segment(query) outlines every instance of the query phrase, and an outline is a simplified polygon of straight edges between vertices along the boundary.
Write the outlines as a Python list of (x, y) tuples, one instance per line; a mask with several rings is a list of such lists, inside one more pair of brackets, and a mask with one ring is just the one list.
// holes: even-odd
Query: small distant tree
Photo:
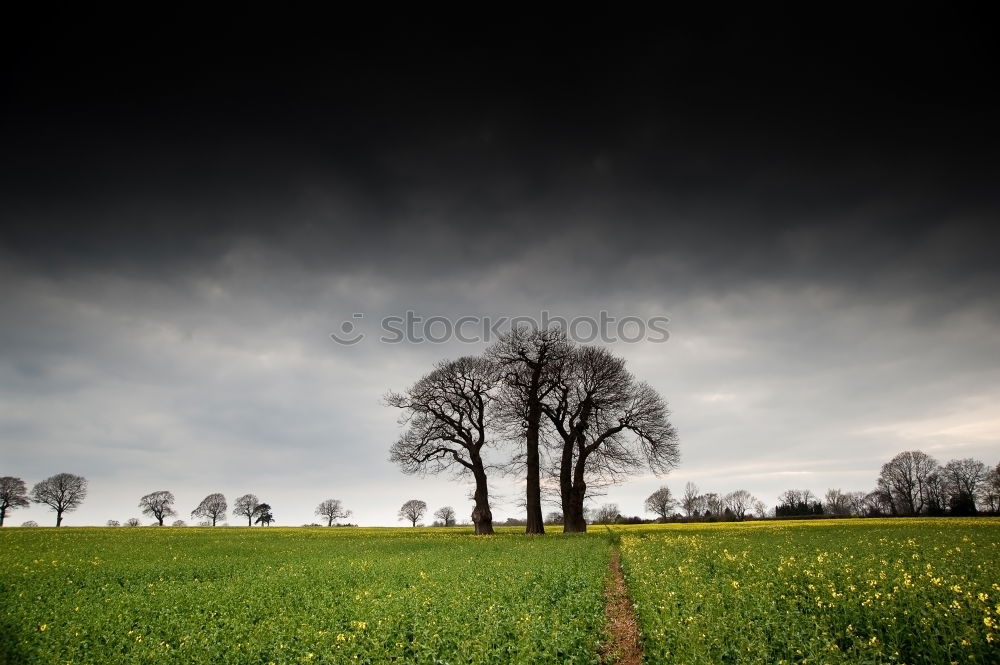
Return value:
[(615, 523), (619, 515), (619, 509), (618, 505), (613, 503), (603, 505), (597, 510), (593, 521), (597, 524), (601, 524), (606, 525)]
[(0, 527), (4, 526), (4, 520), (8, 510), (26, 507), (30, 505), (28, 498), (26, 485), (21, 478), (13, 477), (0, 477)]
[(260, 524), (263, 526), (269, 526), (274, 521), (274, 517), (271, 511), (269, 504), (263, 503), (257, 506), (255, 523)]
[(680, 505), (688, 518), (692, 517), (694, 513), (698, 511), (698, 501), (700, 494), (699, 488), (692, 482), (686, 482)]
[(159, 527), (163, 526), (165, 518), (177, 515), (172, 507), (175, 500), (174, 495), (169, 491), (165, 491), (161, 490), (150, 493), (141, 497), (138, 507), (142, 508), (142, 513), (156, 520)]
[(668, 520), (676, 503), (668, 487), (662, 486), (651, 494), (645, 501), (645, 507), (647, 511), (657, 514), (662, 521)]
[(842, 517), (846, 517), (852, 515), (851, 502), (849, 495), (836, 488), (827, 489), (824, 499), (824, 509), (827, 514)]
[(137, 518), (132, 517), (125, 522), (125, 526), (130, 527), (137, 527), (141, 526), (141, 521)]
[(78, 475), (67, 473), (59, 473), (37, 483), (33, 488), (31, 494), (31, 499), (36, 503), (48, 505), (57, 515), (56, 527), (61, 526), (64, 513), (73, 511), (80, 506), (86, 497), (88, 483), (86, 479)]
[(556, 511), (547, 513), (545, 517), (545, 525), (557, 525), (563, 523), (564, 518), (563, 513)]
[(25, 527), (29, 528), (33, 527), (37, 527), (40, 525), (35, 521), (33, 520), (29, 520), (22, 523), (20, 527)]
[(228, 509), (228, 505), (224, 495), (220, 493), (214, 493), (205, 497), (199, 505), (191, 513), (191, 518), (204, 518), (209, 522), (212, 527), (216, 526), (218, 520), (224, 518)]
[(768, 507), (762, 500), (756, 499), (753, 504), (752, 508), (754, 516), (761, 519), (766, 517), (768, 512)]
[(724, 497), (723, 501), (725, 508), (731, 515), (733, 520), (738, 521), (743, 521), (748, 510), (751, 509), (756, 499), (750, 492), (744, 489), (739, 489), (729, 493)]
[(427, 510), (427, 505), (423, 500), (412, 499), (405, 502), (397, 513), (400, 520), (407, 520), (411, 521), (411, 525), (415, 527), (418, 521)]
[(444, 526), (449, 527), (454, 526), (456, 522), (456, 514), (454, 509), (450, 506), (444, 506), (435, 511), (434, 516), (441, 520)]
[(173, 528), (174, 527), (186, 527), (187, 525), (185, 521), (180, 519), (176, 520), (172, 523)]
[(120, 526), (120, 522), (118, 520), (110, 519), (106, 522), (106, 527), (118, 527)]
[(246, 517), (248, 521), (248, 526), (252, 526), (254, 519), (258, 513), (258, 509), (261, 504), (258, 498), (253, 494), (246, 494), (235, 500), (233, 511), (233, 515)]
[(347, 518), (353, 513), (349, 510), (345, 510), (340, 500), (334, 499), (327, 499), (319, 504), (315, 511), (315, 515), (325, 517), (328, 521), (327, 526), (329, 527), (333, 525), (334, 520)]
[(985, 478), (980, 485), (978, 498), (982, 512), (995, 513), (1000, 512), (1000, 463), (994, 468), (990, 469), (987, 473)]

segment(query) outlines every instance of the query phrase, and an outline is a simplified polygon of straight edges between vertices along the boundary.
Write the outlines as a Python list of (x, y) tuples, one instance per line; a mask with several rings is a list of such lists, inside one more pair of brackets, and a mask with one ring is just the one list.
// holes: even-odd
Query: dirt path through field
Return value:
[(606, 598), (606, 618), (609, 626), (610, 642), (602, 649), (601, 662), (606, 664), (625, 665), (642, 665), (642, 651), (637, 622), (620, 567), (620, 556), (618, 550), (614, 549), (610, 560), (608, 581), (605, 592)]

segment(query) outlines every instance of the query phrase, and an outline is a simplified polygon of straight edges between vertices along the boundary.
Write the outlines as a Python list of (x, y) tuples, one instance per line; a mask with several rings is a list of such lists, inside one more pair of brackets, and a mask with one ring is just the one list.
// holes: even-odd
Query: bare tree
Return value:
[(36, 521), (32, 520), (27, 520), (21, 524), (21, 527), (28, 528), (34, 528), (39, 526), (39, 525)]
[(545, 517), (545, 524), (552, 526), (562, 524), (564, 520), (563, 513), (556, 511), (548, 513)]
[(328, 521), (328, 528), (333, 525), (334, 520), (348, 518), (352, 513), (352, 511), (345, 509), (342, 505), (341, 501), (336, 499), (327, 499), (320, 503), (315, 510), (315, 515), (325, 517)]
[(128, 527), (137, 527), (141, 526), (141, 521), (137, 518), (132, 517), (128, 519), (125, 524)]
[(697, 501), (700, 491), (698, 487), (692, 482), (687, 482), (685, 485), (684, 492), (681, 499), (681, 506), (685, 512), (687, 517), (690, 518), (697, 509)]
[(597, 524), (614, 524), (620, 512), (618, 505), (614, 503), (602, 505), (595, 513), (593, 521)]
[(472, 521), (477, 535), (494, 534), (484, 453), (494, 428), (493, 420), (495, 413), (493, 402), (501, 377), (498, 365), (486, 358), (467, 356), (454, 361), (445, 361), (403, 393), (388, 393), (385, 404), (403, 410), (399, 423), (406, 429), (391, 448), (390, 460), (399, 465), (405, 473), (437, 473), (451, 471), (472, 475), (474, 482)]
[(671, 512), (676, 504), (668, 487), (662, 486), (646, 498), (645, 503), (645, 509), (650, 512), (657, 514), (661, 520), (665, 521), (669, 519)]
[(564, 332), (556, 328), (538, 330), (525, 327), (517, 327), (502, 336), (488, 351), (488, 356), (504, 368), (503, 410), (510, 426), (524, 441), (524, 465), (526, 476), (525, 506), (527, 511), (526, 534), (544, 534), (541, 496), (541, 452), (540, 448), (544, 400), (555, 385), (555, 379), (559, 373), (559, 367), (570, 351)]
[(755, 517), (762, 519), (766, 517), (768, 512), (768, 507), (762, 500), (756, 499), (753, 504), (752, 510)]
[(107, 528), (108, 527), (117, 527), (121, 526), (119, 521), (114, 519), (109, 519), (106, 523)]
[(719, 518), (724, 514), (725, 506), (722, 496), (721, 498), (717, 493), (711, 492), (703, 494), (702, 498), (704, 507), (702, 512), (715, 518)]
[(8, 510), (26, 507), (30, 505), (27, 493), (27, 488), (24, 482), (21, 478), (13, 477), (0, 477), (0, 527), (4, 526), (4, 520)]
[(235, 499), (233, 510), (233, 515), (245, 517), (248, 519), (248, 526), (252, 526), (254, 518), (257, 516), (259, 507), (261, 504), (258, 498), (253, 494), (247, 494)]
[(980, 487), (987, 478), (990, 470), (983, 462), (970, 458), (951, 460), (942, 468), (941, 472), (949, 498), (948, 504), (953, 514), (974, 514), (976, 510), (976, 500), (980, 494)]
[(456, 522), (456, 514), (454, 509), (450, 506), (444, 506), (435, 511), (434, 516), (441, 520), (445, 527), (449, 527), (454, 526)]
[(931, 498), (930, 476), (937, 470), (939, 465), (935, 459), (920, 451), (904, 451), (882, 466), (878, 482), (879, 488), (886, 492), (891, 501), (892, 513), (900, 515), (918, 515), (924, 513)]
[(138, 507), (142, 508), (142, 513), (157, 520), (159, 526), (163, 526), (165, 518), (177, 515), (172, 506), (173, 506), (175, 499), (172, 492), (163, 490), (150, 493), (141, 497)]
[(191, 512), (191, 517), (194, 518), (200, 517), (210, 521), (211, 526), (216, 526), (218, 520), (224, 518), (228, 509), (228, 505), (224, 495), (221, 493), (212, 493), (204, 498), (200, 504)]
[(748, 491), (744, 489), (739, 489), (725, 495), (723, 499), (724, 505), (732, 514), (736, 521), (743, 521), (747, 512), (752, 508), (757, 499)]
[(851, 516), (852, 512), (850, 497), (839, 489), (832, 488), (827, 490), (824, 499), (824, 506), (826, 514), (843, 517)]
[(260, 524), (263, 526), (268, 526), (275, 520), (270, 505), (266, 503), (261, 503), (256, 507), (255, 512), (256, 516), (255, 523)]
[(996, 467), (989, 470), (986, 477), (980, 486), (979, 493), (979, 499), (983, 512), (995, 513), (1000, 512), (1000, 463)]
[(185, 521), (180, 519), (176, 520), (172, 523), (173, 528), (174, 527), (186, 527), (187, 525)]
[(80, 506), (86, 497), (88, 484), (87, 480), (81, 476), (68, 473), (59, 473), (37, 483), (33, 488), (31, 494), (31, 499), (36, 503), (48, 505), (57, 515), (56, 527), (61, 526), (63, 514), (74, 510)]
[(403, 519), (411, 521), (411, 525), (415, 527), (418, 521), (427, 510), (427, 505), (423, 500), (412, 499), (405, 502), (400, 509), (398, 513), (399, 519)]
[(624, 360), (599, 347), (583, 347), (574, 350), (564, 363), (562, 375), (556, 385), (542, 401), (541, 407), (558, 436), (559, 457), (558, 472), (564, 520), (564, 532), (586, 531), (583, 509), (589, 484), (608, 484), (621, 481), (626, 475), (642, 467), (648, 467), (656, 473), (665, 473), (675, 466), (679, 458), (676, 432), (668, 420), (669, 411), (663, 398), (647, 384), (637, 382), (625, 368)]

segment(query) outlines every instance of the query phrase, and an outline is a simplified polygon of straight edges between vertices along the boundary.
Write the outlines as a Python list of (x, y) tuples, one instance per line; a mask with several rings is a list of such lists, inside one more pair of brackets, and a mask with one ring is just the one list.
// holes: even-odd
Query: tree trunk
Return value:
[(475, 526), (475, 535), (490, 535), (494, 534), (493, 523), (493, 518), (489, 504), (488, 493), (487, 478), (485, 472), (479, 471), (474, 471), (476, 486), (474, 496), (474, 508), (472, 514), (472, 520)]
[(332, 527), (333, 519), (333, 517), (332, 516), (328, 516), (328, 527)]
[(538, 393), (540, 388), (541, 367), (536, 367), (533, 372), (528, 398), (526, 437), (526, 507), (527, 513), (526, 534), (544, 534), (544, 527), (541, 503), (540, 480), (540, 462), (539, 445), (540, 423), (542, 412), (541, 405)]
[(584, 516), (584, 501), (586, 493), (586, 487), (585, 484), (581, 487), (573, 485), (568, 494), (568, 501), (564, 501), (563, 507), (564, 513), (564, 532), (569, 533), (582, 533), (587, 531), (587, 525)]
[(5, 509), (0, 509), (0, 527), (2, 527), (4, 523), (6, 509), (4, 508)]
[(62, 511), (57, 511), (57, 520), (56, 527), (60, 527), (61, 526), (62, 518)]
[(252, 513), (248, 515), (248, 527), (252, 527), (252, 521), (253, 517)]

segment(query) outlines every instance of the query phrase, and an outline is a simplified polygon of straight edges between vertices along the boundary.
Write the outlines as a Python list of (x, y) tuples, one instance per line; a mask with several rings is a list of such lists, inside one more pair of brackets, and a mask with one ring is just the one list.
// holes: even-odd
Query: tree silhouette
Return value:
[(48, 505), (57, 514), (56, 527), (61, 526), (64, 513), (73, 511), (81, 505), (87, 495), (88, 481), (81, 476), (68, 473), (59, 473), (37, 483), (33, 488), (31, 494), (31, 499), (36, 503)]
[(493, 534), (486, 465), (483, 456), (493, 425), (495, 409), (492, 403), (500, 378), (498, 366), (488, 359), (470, 356), (439, 363), (431, 373), (423, 377), (403, 393), (389, 393), (385, 399), (387, 405), (401, 409), (400, 424), (406, 428), (390, 450), (390, 460), (400, 466), (404, 473), (438, 473), (454, 469), (472, 475), (475, 485), (472, 518), (477, 535)]
[(159, 526), (163, 526), (165, 518), (177, 515), (172, 506), (175, 500), (174, 496), (171, 492), (162, 490), (150, 493), (141, 497), (138, 507), (142, 508), (142, 513), (157, 520)]
[(258, 498), (253, 494), (246, 494), (236, 499), (234, 503), (233, 512), (233, 516), (245, 516), (248, 520), (248, 526), (252, 526), (254, 518), (258, 513), (258, 509), (261, 504)]
[(412, 499), (405, 502), (400, 509), (398, 513), (399, 519), (403, 519), (411, 521), (411, 526), (415, 527), (418, 521), (427, 510), (427, 505), (423, 500)]
[(30, 505), (28, 498), (26, 485), (22, 479), (15, 477), (8, 477), (0, 477), (0, 527), (4, 526), (4, 520), (8, 510), (26, 507)]
[(205, 497), (196, 509), (191, 512), (191, 517), (201, 517), (210, 521), (212, 527), (216, 526), (218, 520), (224, 517), (228, 508), (227, 502), (223, 494), (219, 493), (214, 493)]
[(327, 518), (328, 522), (327, 527), (332, 526), (334, 520), (339, 519), (346, 518), (351, 515), (351, 511), (343, 508), (340, 500), (334, 499), (327, 499), (320, 503), (315, 511), (315, 515)]

